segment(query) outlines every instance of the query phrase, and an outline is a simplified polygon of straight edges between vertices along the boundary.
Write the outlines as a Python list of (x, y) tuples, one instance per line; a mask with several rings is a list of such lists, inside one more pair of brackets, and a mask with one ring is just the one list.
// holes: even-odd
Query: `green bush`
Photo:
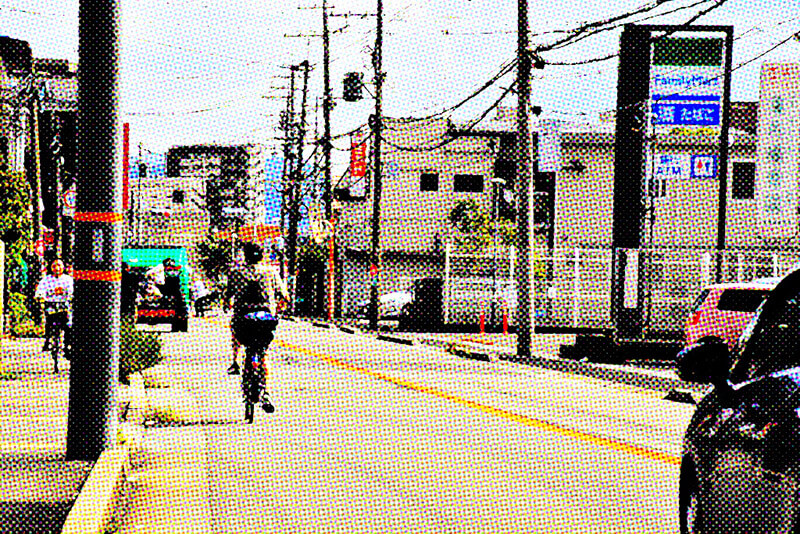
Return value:
[(10, 292), (6, 303), (7, 319), (11, 335), (15, 337), (44, 337), (44, 325), (36, 325), (26, 303), (27, 298), (24, 294), (16, 292)]
[(122, 317), (120, 329), (120, 370), (119, 374), (121, 382), (127, 384), (129, 375), (143, 370), (158, 364), (164, 359), (161, 353), (161, 341), (157, 334), (137, 330), (133, 317)]
[(44, 324), (37, 325), (32, 321), (27, 321), (25, 322), (17, 323), (11, 327), (11, 335), (18, 338), (43, 338), (45, 334), (45, 328)]

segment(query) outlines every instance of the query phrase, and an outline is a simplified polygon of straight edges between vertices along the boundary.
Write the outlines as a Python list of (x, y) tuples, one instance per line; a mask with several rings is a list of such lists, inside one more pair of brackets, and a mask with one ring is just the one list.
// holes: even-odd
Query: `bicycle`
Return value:
[(68, 313), (67, 305), (63, 303), (49, 303), (45, 303), (46, 325), (45, 347), (49, 347), (53, 360), (54, 368), (54, 375), (59, 373), (58, 359), (65, 354), (65, 345), (66, 329), (68, 326)]
[(265, 412), (274, 413), (274, 407), (265, 395), (266, 361), (267, 349), (274, 336), (274, 330), (279, 320), (267, 311), (260, 310), (234, 318), (231, 325), (235, 336), (246, 349), (242, 374), (242, 390), (245, 407), (245, 421), (250, 425), (254, 420), (255, 405), (260, 402)]

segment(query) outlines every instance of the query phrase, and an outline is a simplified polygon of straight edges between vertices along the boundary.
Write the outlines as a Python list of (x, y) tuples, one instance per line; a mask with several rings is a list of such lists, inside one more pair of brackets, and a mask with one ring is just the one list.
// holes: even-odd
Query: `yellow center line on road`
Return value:
[(342, 360), (299, 346), (276, 340), (277, 344), (286, 348), (297, 351), (324, 361), (332, 365), (368, 376), (406, 388), (430, 395), (503, 419), (529, 427), (554, 433), (580, 441), (627, 453), (636, 456), (656, 461), (670, 465), (680, 465), (680, 458), (669, 454), (622, 441), (565, 427), (546, 421), (466, 399), (445, 391), (388, 375), (380, 372), (360, 367)]
[(381, 372), (368, 369), (307, 348), (289, 343), (277, 339), (273, 342), (290, 350), (302, 353), (330, 364), (334, 366), (423, 393), (467, 407), (495, 417), (510, 421), (529, 427), (553, 433), (579, 441), (596, 445), (620, 452), (670, 465), (680, 465), (680, 458), (670, 454), (623, 441), (561, 426), (550, 422), (519, 414), (503, 409), (469, 400), (440, 389), (415, 383), (411, 381), (391, 376)]

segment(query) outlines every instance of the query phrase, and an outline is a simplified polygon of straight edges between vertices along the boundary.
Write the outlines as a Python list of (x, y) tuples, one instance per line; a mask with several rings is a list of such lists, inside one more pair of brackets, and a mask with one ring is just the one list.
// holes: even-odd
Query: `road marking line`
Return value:
[[(338, 367), (423, 393), (431, 395), (500, 418), (515, 422), (522, 425), (557, 434), (583, 442), (592, 444), (670, 465), (680, 465), (680, 458), (664, 452), (654, 450), (638, 445), (602, 436), (568, 428), (549, 422), (488, 405), (469, 400), (436, 388), (422, 385), (406, 380), (394, 377), (380, 372), (367, 369), (312, 350), (276, 339), (274, 343), (291, 350), (302, 353), (321, 360)], [(212, 323), (227, 324), (212, 318), (208, 318)]]
[(493, 416), (515, 422), (529, 427), (554, 433), (580, 441), (597, 445), (610, 449), (653, 460), (670, 465), (680, 465), (680, 458), (669, 454), (622, 441), (565, 427), (549, 422), (488, 405), (469, 400), (439, 389), (398, 378), (379, 372), (363, 368), (324, 354), (302, 347), (276, 340), (277, 344), (322, 360), (332, 365), (362, 374), (406, 388), (421, 392), (471, 408)]

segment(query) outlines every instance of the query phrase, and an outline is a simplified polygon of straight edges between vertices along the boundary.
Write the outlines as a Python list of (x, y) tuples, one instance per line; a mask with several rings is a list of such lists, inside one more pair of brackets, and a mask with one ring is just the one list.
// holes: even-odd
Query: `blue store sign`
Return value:
[(657, 125), (716, 126), (720, 125), (720, 104), (711, 102), (707, 103), (697, 103), (669, 102), (667, 103), (656, 103), (652, 104), (653, 125)]

